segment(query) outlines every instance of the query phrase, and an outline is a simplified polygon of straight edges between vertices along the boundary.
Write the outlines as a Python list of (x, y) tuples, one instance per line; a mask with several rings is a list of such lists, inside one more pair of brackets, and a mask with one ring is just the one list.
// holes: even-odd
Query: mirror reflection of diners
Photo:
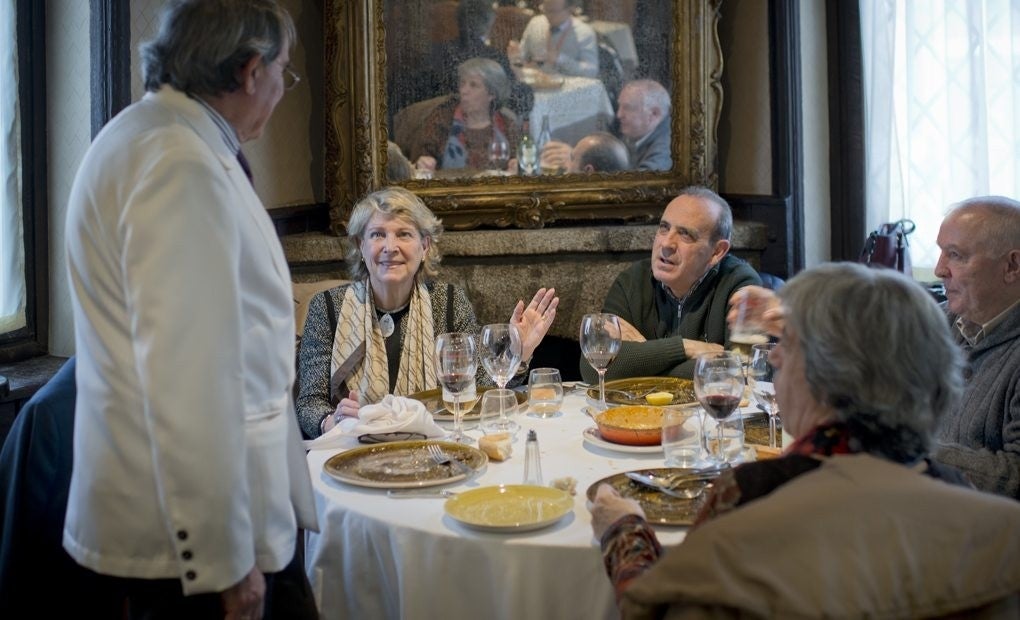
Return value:
[[(388, 178), (398, 182), (408, 175), (402, 159), (409, 161), (413, 179), (579, 174), (633, 170), (662, 171), (673, 168), (671, 149), (671, 43), (672, 17), (670, 0), (500, 0), (385, 0), (387, 122), (391, 139), (387, 157), (401, 161)], [(620, 142), (626, 148), (626, 158), (620, 158)]]

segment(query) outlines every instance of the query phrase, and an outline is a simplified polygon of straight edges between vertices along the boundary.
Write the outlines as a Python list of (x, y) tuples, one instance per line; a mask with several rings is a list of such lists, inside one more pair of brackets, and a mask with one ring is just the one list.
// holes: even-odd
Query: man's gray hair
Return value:
[(1020, 202), (1009, 197), (992, 195), (969, 198), (950, 207), (950, 214), (958, 212), (983, 212), (989, 216), (983, 220), (982, 232), (983, 244), (988, 251), (995, 253), (1003, 253), (1020, 248)]
[(700, 186), (690, 186), (681, 190), (678, 196), (687, 196), (699, 198), (717, 206), (719, 209), (719, 214), (713, 231), (711, 240), (713, 243), (720, 240), (730, 240), (733, 226), (733, 220), (732, 211), (728, 203), (719, 194), (708, 188)]
[(422, 201), (416, 194), (401, 187), (387, 187), (375, 191), (362, 198), (355, 206), (347, 226), (349, 239), (345, 258), (350, 278), (360, 280), (368, 277), (368, 271), (363, 261), (360, 245), (368, 225), (373, 216), (380, 214), (388, 218), (399, 218), (412, 224), (417, 230), (422, 240), (428, 238), (430, 242), (419, 271), (415, 276), (416, 280), (422, 273), (430, 278), (436, 276), (441, 258), (438, 242), (443, 230), (441, 222)]
[(143, 44), (140, 49), (143, 79), (146, 91), (157, 91), (164, 83), (191, 95), (215, 96), (234, 91), (240, 87), (238, 72), (253, 56), (261, 56), (264, 65), (271, 63), (280, 55), (285, 45), (293, 45), (296, 35), (293, 20), (287, 11), (274, 0), (171, 0), (162, 9), (159, 29), (155, 38)]
[(649, 111), (653, 108), (658, 108), (664, 117), (670, 116), (671, 108), (670, 96), (667, 90), (658, 82), (650, 79), (638, 79), (627, 83), (624, 88), (632, 88), (638, 91), (641, 95), (642, 104), (645, 111)]
[(932, 435), (942, 418), (952, 410), (962, 390), (962, 353), (953, 340), (946, 316), (926, 290), (906, 276), (893, 270), (871, 269), (855, 263), (830, 263), (802, 272), (787, 283), (778, 293), (785, 310), (787, 328), (796, 333), (803, 356), (806, 379), (813, 398), (834, 408), (839, 420), (845, 422), (863, 451), (884, 456), (899, 462), (912, 462), (928, 453)]
[(475, 57), (462, 62), (458, 67), (458, 79), (462, 80), (470, 76), (478, 76), (483, 82), (489, 94), (494, 97), (490, 111), (494, 112), (500, 108), (509, 95), (510, 89), (510, 83), (506, 73), (499, 63), (490, 59)]

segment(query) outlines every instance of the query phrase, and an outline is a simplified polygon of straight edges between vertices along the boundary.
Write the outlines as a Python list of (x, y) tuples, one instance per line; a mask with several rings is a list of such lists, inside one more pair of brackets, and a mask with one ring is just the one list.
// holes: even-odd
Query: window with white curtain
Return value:
[(23, 237), (21, 131), (18, 109), (18, 69), (15, 0), (0, 0), (0, 145), (2, 165), (2, 209), (0, 213), (0, 336), (26, 326), (25, 253)]
[(1020, 0), (860, 0), (865, 111), (867, 229), (872, 230), (881, 223), (906, 217), (915, 221), (918, 230), (909, 238), (914, 267), (932, 268), (940, 255), (934, 239), (948, 206), (971, 196), (998, 194), (1020, 199)]

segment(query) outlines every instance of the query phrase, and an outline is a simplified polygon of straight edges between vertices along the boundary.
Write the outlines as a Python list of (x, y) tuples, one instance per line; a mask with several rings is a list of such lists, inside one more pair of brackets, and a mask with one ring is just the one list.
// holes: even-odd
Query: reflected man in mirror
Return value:
[[(619, 133), (629, 153), (629, 164), (620, 169), (651, 171), (664, 171), (672, 168), (671, 149), (670, 96), (663, 86), (652, 80), (643, 79), (630, 82), (621, 91), (618, 102)], [(547, 143), (541, 154), (543, 168), (557, 168), (573, 172), (570, 163), (572, 152), (570, 145), (556, 140)]]
[(942, 223), (937, 239), (941, 252), (934, 272), (945, 284), (947, 299), (945, 304), (955, 337), (966, 353), (968, 366), (965, 372), (966, 388), (960, 404), (941, 425), (935, 455), (937, 460), (963, 470), (978, 488), (1020, 499), (1020, 201), (1000, 196), (970, 198), (955, 206)]
[(594, 29), (572, 14), (578, 0), (545, 0), (541, 5), (542, 14), (531, 18), (520, 41), (510, 41), (507, 48), (507, 55), (515, 66), (532, 66), (550, 73), (594, 78), (598, 76), (599, 66), (597, 41)]
[[(621, 320), (623, 342), (618, 355), (608, 369), (606, 380), (642, 376), (668, 376), (691, 377), (696, 354), (720, 350), (729, 342), (726, 321), (728, 299), (737, 289), (762, 282), (755, 270), (743, 260), (729, 255), (732, 214), (727, 202), (713, 191), (702, 187), (691, 187), (684, 190), (666, 206), (656, 233), (650, 258), (637, 261), (619, 275), (608, 292), (601, 311), (618, 315)], [(580, 363), (581, 374), (588, 383), (597, 380), (596, 372), (583, 357)]]
[(619, 121), (620, 133), (631, 151), (633, 168), (638, 170), (657, 171), (668, 170), (672, 167), (670, 135), (670, 95), (662, 85), (652, 80), (643, 79), (630, 82), (624, 86), (619, 95), (617, 117)]
[(596, 172), (613, 172), (624, 171), (629, 168), (629, 155), (626, 145), (613, 135), (605, 132), (597, 132), (581, 139), (572, 149), (563, 142), (550, 141), (543, 150), (541, 164), (543, 168), (557, 168), (562, 166), (565, 160), (567, 173), (586, 174)]

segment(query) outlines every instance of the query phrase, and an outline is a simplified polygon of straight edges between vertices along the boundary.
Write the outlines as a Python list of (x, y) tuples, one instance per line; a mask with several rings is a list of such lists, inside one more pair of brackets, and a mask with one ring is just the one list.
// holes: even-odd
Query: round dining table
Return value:
[[(593, 537), (585, 490), (597, 481), (624, 471), (664, 467), (662, 450), (635, 452), (601, 445), (584, 436), (585, 429), (594, 428), (594, 421), (583, 411), (588, 403), (584, 391), (568, 391), (558, 416), (538, 419), (519, 412), (514, 418), (522, 426), (507, 461), (491, 461), (469, 479), (435, 489), (462, 492), (489, 486), (522, 484), (524, 473), (525, 435), (530, 428), (537, 434), (544, 483), (569, 476), (577, 480), (572, 511), (548, 527), (531, 531), (482, 531), (466, 526), (445, 513), (443, 497), (390, 498), (385, 489), (360, 487), (336, 480), (324, 472), (324, 463), (342, 449), (312, 450), (306, 455), (314, 486), (320, 531), (306, 533), (306, 568), (322, 618), (396, 619), (400, 618), (585, 619), (618, 617), (613, 591), (603, 567), (598, 541)], [(658, 526), (657, 533), (664, 546), (681, 542), (687, 528)], [(479, 430), (467, 433), (477, 438)], [(351, 437), (350, 447), (359, 446)]]

